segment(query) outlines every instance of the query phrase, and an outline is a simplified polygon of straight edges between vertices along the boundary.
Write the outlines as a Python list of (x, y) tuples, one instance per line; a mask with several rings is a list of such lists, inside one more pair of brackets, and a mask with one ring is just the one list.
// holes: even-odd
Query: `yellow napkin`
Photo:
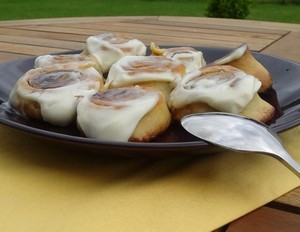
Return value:
[[(107, 232), (140, 231), (171, 232), (182, 231), (209, 231), (217, 228), (261, 206), (300, 185), (299, 179), (283, 165), (274, 158), (253, 154), (226, 152), (195, 157), (172, 157), (165, 159), (150, 159), (122, 158), (91, 154), (80, 151), (76, 152), (43, 141), (7, 128), (1, 124), (0, 134), (0, 231), (10, 232), (15, 231), (41, 231), (45, 232), (52, 231), (103, 231)], [(300, 126), (281, 134), (281, 138), (284, 142), (288, 151), (300, 162)]]

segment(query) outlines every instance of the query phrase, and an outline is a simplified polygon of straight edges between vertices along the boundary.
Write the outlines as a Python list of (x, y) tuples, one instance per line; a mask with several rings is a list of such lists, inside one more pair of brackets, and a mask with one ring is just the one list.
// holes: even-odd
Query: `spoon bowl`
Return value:
[(220, 112), (213, 112), (211, 113), (200, 113), (188, 115), (182, 118), (181, 123), (184, 129), (193, 135), (209, 143), (231, 150), (243, 152), (257, 152), (261, 154), (272, 156), (280, 161), (284, 164), (300, 178), (300, 166), (285, 149), (276, 133), (271, 130), (267, 125), (252, 119), (239, 115)]

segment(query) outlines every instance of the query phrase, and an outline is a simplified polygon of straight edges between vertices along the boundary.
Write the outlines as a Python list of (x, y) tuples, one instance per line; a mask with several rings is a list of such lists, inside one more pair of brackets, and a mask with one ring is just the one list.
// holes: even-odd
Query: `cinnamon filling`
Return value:
[(73, 71), (54, 71), (52, 72), (44, 73), (40, 73), (34, 76), (28, 80), (28, 84), (32, 87), (38, 89), (50, 89), (57, 88), (75, 83), (76, 79), (71, 75), (70, 76), (70, 72), (75, 72)]
[(148, 58), (148, 60), (144, 60), (132, 62), (125, 66), (123, 64), (122, 69), (125, 70), (130, 75), (134, 75), (134, 74), (147, 72), (148, 73), (163, 73), (167, 71), (167, 70), (171, 70), (173, 72), (179, 72), (179, 68), (175, 65), (173, 65), (171, 61), (164, 59), (166, 58), (161, 58), (153, 57), (153, 59)]
[(140, 89), (133, 87), (131, 88), (120, 88), (112, 89), (94, 94), (91, 98), (91, 102), (97, 105), (112, 105), (112, 102), (117, 101), (126, 101), (141, 97), (142, 96), (146, 93)]
[(75, 61), (82, 62), (80, 61), (84, 61), (89, 58), (86, 56), (80, 55), (81, 54), (77, 55), (72, 55), (74, 56), (66, 55), (59, 55), (54, 57), (54, 60), (58, 63), (65, 63), (69, 61), (71, 62)]

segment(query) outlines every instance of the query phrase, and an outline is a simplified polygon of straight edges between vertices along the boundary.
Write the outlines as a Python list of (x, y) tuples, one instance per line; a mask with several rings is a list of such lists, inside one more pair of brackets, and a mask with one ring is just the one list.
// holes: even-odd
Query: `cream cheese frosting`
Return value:
[(163, 56), (170, 58), (176, 61), (185, 65), (186, 67), (186, 72), (189, 72), (193, 70), (193, 69), (200, 68), (206, 65), (206, 62), (203, 57), (203, 53), (200, 51), (198, 51), (191, 47), (176, 47), (172, 48), (169, 48), (164, 50)]
[(66, 126), (76, 119), (76, 109), (79, 99), (87, 95), (91, 95), (97, 92), (103, 85), (102, 77), (93, 67), (85, 70), (59, 70), (36, 68), (38, 69), (33, 69), (24, 74), (18, 81), (11, 92), (9, 99), (9, 103), (12, 107), (17, 109), (21, 113), (27, 116), (26, 109), (32, 105), (38, 104), (38, 108), (40, 109), (40, 113), (43, 120), (54, 125)]
[(174, 108), (181, 108), (189, 104), (197, 102), (201, 102), (205, 103), (219, 111), (234, 113), (239, 113), (242, 109), (246, 107), (261, 86), (261, 82), (254, 77), (242, 71), (230, 66), (216, 66), (214, 67), (209, 67), (195, 70), (187, 74), (172, 92), (170, 98), (170, 105)]
[(273, 83), (272, 77), (268, 70), (265, 68), (263, 64), (258, 61), (249, 49), (248, 45), (244, 43), (239, 46), (223, 57), (215, 61), (208, 65), (229, 65), (242, 70), (248, 74), (252, 75), (258, 79), (261, 83), (261, 86), (259, 90), (260, 93), (264, 92), (268, 89), (272, 87), (272, 83)]
[(236, 60), (240, 58), (244, 55), (248, 48), (247, 44), (244, 43), (242, 44), (236, 48), (231, 52), (225, 56), (213, 62), (214, 65), (221, 65), (226, 64), (232, 61)]
[(159, 95), (158, 92), (152, 91), (146, 91), (136, 86), (134, 87), (112, 89), (98, 93), (92, 96), (85, 97), (79, 102), (77, 110), (77, 122), (80, 128), (87, 137), (93, 138), (105, 141), (120, 141), (127, 142), (141, 119), (156, 105), (159, 99)]
[(155, 81), (168, 82), (175, 87), (175, 85), (182, 79), (184, 69), (182, 65), (168, 58), (156, 56), (127, 56), (122, 58), (114, 64), (112, 66), (108, 74), (105, 85), (107, 87), (113, 87), (111, 88), (133, 85), (138, 83)]
[(105, 33), (95, 36), (91, 36), (87, 38), (85, 52), (94, 56), (95, 56), (100, 66), (103, 73), (109, 72), (108, 71), (113, 64), (122, 57), (128, 55), (145, 56), (147, 48), (140, 40), (134, 38), (128, 37), (124, 35), (112, 33)]
[(54, 55), (46, 54), (48, 55), (43, 55), (39, 56), (35, 59), (34, 68), (43, 68), (64, 69), (85, 69), (91, 67), (93, 67), (97, 69), (97, 71), (100, 71), (99, 67), (96, 61), (95, 57), (86, 55), (78, 54), (70, 54), (58, 55)]

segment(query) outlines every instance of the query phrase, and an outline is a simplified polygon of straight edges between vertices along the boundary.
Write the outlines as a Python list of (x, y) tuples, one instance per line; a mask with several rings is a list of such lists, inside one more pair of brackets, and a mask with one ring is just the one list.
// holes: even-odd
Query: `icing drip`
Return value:
[(36, 75), (29, 79), (28, 80), (28, 84), (32, 87), (38, 89), (45, 89), (58, 88), (64, 86), (73, 84), (78, 81), (77, 80), (77, 76), (81, 74), (79, 72), (59, 71), (53, 71), (55, 72), (44, 73), (40, 73)]
[(250, 102), (254, 95), (262, 84), (256, 78), (230, 66), (217, 66), (213, 67), (209, 67), (195, 70), (187, 74), (172, 92), (170, 98), (170, 105), (175, 108), (180, 108), (196, 102), (203, 102), (216, 109), (216, 110), (233, 113), (238, 113)]
[(105, 141), (122, 141), (127, 142), (141, 119), (156, 105), (159, 99), (159, 94), (154, 91), (147, 91), (137, 86), (136, 87), (132, 87), (112, 89), (98, 93), (90, 97), (83, 98), (78, 105), (77, 112), (78, 113), (77, 122), (80, 128), (88, 138), (89, 137)]
[(119, 34), (107, 33), (103, 34), (89, 37), (86, 41), (86, 49), (87, 53), (92, 55), (96, 57), (97, 61), (100, 66), (103, 73), (106, 73), (115, 62), (124, 56), (131, 55), (144, 56), (146, 53), (146, 46), (140, 41), (136, 39), (127, 37)]
[(9, 104), (19, 110), (21, 113), (26, 115), (26, 108), (30, 107), (31, 104), (38, 104), (41, 116), (43, 120), (54, 125), (65, 126), (71, 123), (76, 118), (76, 109), (79, 99), (84, 96), (93, 94), (97, 92), (103, 83), (102, 77), (93, 67), (85, 70), (63, 70), (57, 71), (57, 70), (37, 68), (29, 71), (22, 77), (18, 81), (12, 91), (9, 98)]
[(119, 87), (131, 85), (143, 82), (156, 81), (168, 82), (173, 83), (174, 87), (181, 79), (183, 74), (184, 69), (182, 65), (170, 59), (162, 57), (154, 56), (147, 56), (143, 57), (133, 56), (126, 56), (121, 59), (112, 66), (108, 74), (105, 85), (109, 87)]
[(194, 49), (190, 47), (173, 47), (175, 48), (170, 48), (165, 50), (163, 54), (163, 56), (170, 58), (176, 61), (185, 65), (186, 67), (186, 72), (189, 72), (193, 70), (193, 69), (200, 68), (206, 65), (206, 63), (203, 57), (203, 53)]
[(65, 55), (43, 55), (36, 58), (35, 61), (34, 68), (43, 68), (64, 69), (85, 69), (91, 67), (93, 67), (99, 69), (96, 60), (93, 56), (89, 56), (80, 54), (67, 54)]

